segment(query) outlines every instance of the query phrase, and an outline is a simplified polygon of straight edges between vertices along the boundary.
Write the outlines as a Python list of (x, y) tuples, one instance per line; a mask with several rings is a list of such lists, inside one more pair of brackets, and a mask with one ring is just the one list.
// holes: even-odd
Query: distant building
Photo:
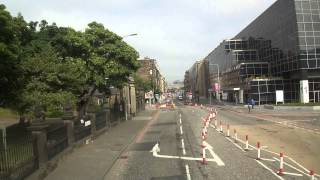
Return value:
[[(137, 74), (143, 79), (147, 81), (151, 81), (153, 85), (153, 88), (156, 93), (157, 89), (160, 93), (161, 94), (165, 93), (167, 89), (167, 84), (164, 77), (161, 74), (160, 69), (158, 65), (156, 60), (146, 57), (143, 59), (139, 60), (141, 67), (138, 69)], [(149, 95), (151, 93), (148, 93), (148, 97)]]
[(209, 65), (210, 79), (210, 84), (212, 87), (215, 83), (219, 83), (221, 87), (221, 97), (225, 100), (236, 102), (245, 103), (248, 98), (252, 98), (262, 104), (269, 103), (274, 103), (276, 99), (276, 90), (283, 90), (285, 102), (294, 102), (299, 101), (304, 103), (313, 102), (320, 102), (320, 0), (310, 0), (306, 1), (298, 0), (278, 0), (262, 14), (237, 35), (231, 39), (225, 40), (204, 59), (211, 64), (218, 64), (220, 71), (220, 83), (218, 79), (217, 67)]
[(209, 81), (208, 62), (209, 61), (203, 60), (199, 61), (196, 61), (193, 65), (185, 74), (184, 84), (186, 93), (187, 92), (191, 92), (193, 94), (194, 100), (199, 103), (201, 99), (205, 99), (208, 98)]
[(180, 89), (184, 87), (184, 82), (179, 80), (176, 80), (174, 81), (170, 84), (168, 86), (169, 89)]

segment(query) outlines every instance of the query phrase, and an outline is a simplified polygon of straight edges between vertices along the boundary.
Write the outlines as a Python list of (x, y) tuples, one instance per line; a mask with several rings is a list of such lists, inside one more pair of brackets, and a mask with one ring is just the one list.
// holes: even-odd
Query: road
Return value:
[[(207, 109), (187, 106), (177, 103), (175, 110), (161, 110), (158, 117), (150, 121), (135, 140), (105, 174), (104, 179), (124, 180), (139, 179), (153, 180), (208, 179), (283, 179), (311, 179), (308, 175), (308, 169), (296, 162), (295, 159), (284, 158), (285, 162), (284, 167), (285, 176), (279, 176), (276, 174), (280, 165), (278, 152), (273, 152), (271, 147), (261, 150), (261, 155), (264, 160), (256, 161), (257, 153), (256, 147), (249, 147), (248, 151), (244, 151), (244, 146), (241, 142), (248, 133), (250, 141), (256, 142), (257, 138), (264, 137), (263, 132), (269, 129), (256, 131), (257, 126), (265, 128), (269, 126), (273, 127), (275, 123), (247, 117), (224, 109), (218, 109), (218, 113), (217, 120), (223, 122), (223, 132), (218, 132), (220, 127), (215, 128), (213, 120), (208, 128), (205, 151), (207, 158), (207, 164), (202, 164), (202, 159), (201, 134), (203, 126), (202, 118), (208, 115)], [(233, 138), (233, 128), (237, 128), (239, 140), (236, 144)], [(230, 133), (231, 137), (226, 137), (226, 123), (231, 124)], [(253, 137), (258, 132), (262, 136)], [(268, 138), (262, 138), (263, 142), (267, 141)]]

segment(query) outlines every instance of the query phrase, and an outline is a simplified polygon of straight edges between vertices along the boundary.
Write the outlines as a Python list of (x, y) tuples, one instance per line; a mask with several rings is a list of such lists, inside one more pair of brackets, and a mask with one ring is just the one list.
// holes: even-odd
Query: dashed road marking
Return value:
[(187, 178), (187, 180), (191, 180), (191, 176), (189, 168), (189, 166), (187, 163), (185, 166)]
[(184, 139), (181, 139), (182, 148), (183, 154), (184, 155), (186, 155), (185, 144), (184, 143)]
[(180, 125), (180, 134), (183, 135), (183, 132), (182, 125)]
[[(189, 165), (187, 164), (185, 165), (187, 180), (191, 180), (191, 173), (190, 175)], [(183, 136), (181, 140), (182, 152), (185, 157), (186, 153), (185, 146)], [(182, 136), (183, 134), (182, 121), (181, 116), (181, 112), (179, 115), (180, 128), (180, 132)]]

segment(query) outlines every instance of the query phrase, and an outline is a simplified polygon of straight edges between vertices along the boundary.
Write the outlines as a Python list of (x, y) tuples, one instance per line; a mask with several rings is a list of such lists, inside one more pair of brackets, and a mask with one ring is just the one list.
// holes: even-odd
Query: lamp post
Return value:
[[(154, 89), (153, 84), (153, 70), (152, 69), (149, 71), (151, 80), (152, 90), (152, 94), (154, 97), (154, 93), (153, 90), (154, 92), (153, 87)], [(149, 104), (151, 108), (151, 97), (149, 93)]]
[[(220, 90), (220, 75), (219, 64), (213, 64), (209, 63), (209, 66), (216, 66), (218, 71), (218, 91), (216, 91), (216, 97), (220, 103), (220, 101), (221, 101), (219, 97), (218, 97)], [(210, 103), (211, 101), (211, 96), (210, 98)]]
[(122, 38), (125, 38), (131, 36), (137, 36), (139, 34), (135, 33), (131, 33), (133, 34), (130, 34), (122, 36)]

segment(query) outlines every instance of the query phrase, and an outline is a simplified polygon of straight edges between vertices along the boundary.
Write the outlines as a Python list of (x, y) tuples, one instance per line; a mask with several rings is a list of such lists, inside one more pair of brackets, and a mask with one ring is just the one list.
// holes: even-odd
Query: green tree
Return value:
[(19, 61), (20, 63), (19, 55), (20, 51), (19, 30), (19, 26), (17, 26), (14, 19), (10, 14), (10, 13), (5, 10), (5, 6), (0, 4), (0, 88), (0, 106), (10, 106), (19, 93), (20, 86), (20, 82), (19, 76), (21, 72), (19, 68)]
[(138, 75), (139, 74), (134, 74), (134, 80), (137, 87), (138, 88), (144, 90), (146, 92), (150, 91), (151, 89), (152, 91), (152, 82), (149, 80), (145, 80)]
[(84, 112), (89, 101), (96, 90), (106, 93), (111, 85), (120, 88), (128, 81), (128, 76), (134, 73), (138, 67), (138, 53), (131, 47), (123, 41), (121, 37), (110, 31), (101, 24), (94, 22), (88, 24), (88, 28), (83, 32), (75, 30), (71, 28), (59, 27), (54, 23), (50, 25), (44, 19), (40, 23), (31, 21), (27, 24), (20, 13), (17, 17), (13, 17), (5, 9), (5, 5), (0, 5), (0, 106), (10, 106), (17, 110), (22, 114), (27, 114), (33, 111), (36, 106), (42, 106), (49, 112), (61, 110), (64, 103), (68, 102), (72, 102), (77, 105), (79, 111)]
[(83, 32), (75, 31), (67, 28), (66, 35), (57, 40), (57, 46), (62, 46), (61, 56), (66, 60), (70, 60), (77, 61), (83, 71), (81, 77), (85, 83), (84, 89), (79, 90), (78, 99), (78, 109), (81, 114), (83, 114), (93, 93), (97, 90), (101, 92), (108, 92), (108, 90), (111, 85), (116, 87), (121, 88), (126, 81), (127, 83), (129, 75), (135, 72), (139, 66), (137, 61), (138, 53), (131, 47), (123, 41), (121, 37), (110, 31), (101, 24), (94, 22), (88, 24), (88, 28)]

